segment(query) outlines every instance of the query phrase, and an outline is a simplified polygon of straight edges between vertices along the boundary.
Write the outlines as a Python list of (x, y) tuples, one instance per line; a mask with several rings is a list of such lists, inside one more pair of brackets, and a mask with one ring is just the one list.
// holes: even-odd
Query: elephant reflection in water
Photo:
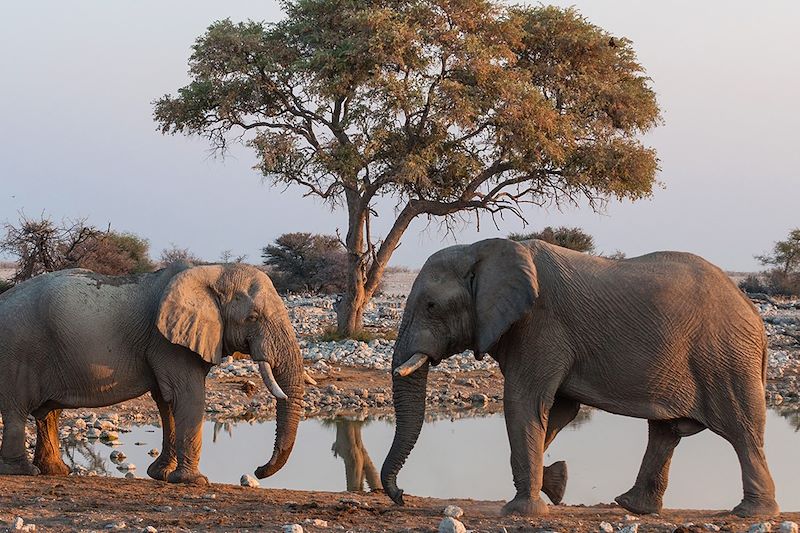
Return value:
[(347, 492), (363, 492), (365, 481), (371, 491), (383, 490), (379, 475), (362, 441), (361, 430), (365, 422), (338, 417), (335, 421), (336, 431), (336, 438), (331, 449), (335, 457), (341, 457), (345, 463)]

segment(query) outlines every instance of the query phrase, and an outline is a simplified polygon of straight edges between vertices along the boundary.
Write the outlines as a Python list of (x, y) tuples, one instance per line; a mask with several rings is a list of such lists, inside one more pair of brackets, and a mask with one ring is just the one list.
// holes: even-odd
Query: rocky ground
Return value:
[(511, 532), (586, 532), (651, 533), (727, 531), (734, 532), (797, 531), (795, 522), (800, 521), (800, 513), (786, 513), (767, 522), (751, 519), (747, 520), (717, 511), (687, 510), (668, 510), (659, 515), (634, 517), (615, 505), (581, 506), (552, 506), (547, 517), (536, 519), (499, 516), (502, 502), (463, 500), (445, 500), (407, 496), (405, 507), (394, 506), (382, 493), (332, 493), (259, 489), (218, 484), (197, 488), (138, 479), (24, 477), (0, 476), (0, 526), (41, 531), (286, 531), (291, 533), (336, 531), (359, 532), (404, 531), (410, 532), (466, 531), (502, 533)]

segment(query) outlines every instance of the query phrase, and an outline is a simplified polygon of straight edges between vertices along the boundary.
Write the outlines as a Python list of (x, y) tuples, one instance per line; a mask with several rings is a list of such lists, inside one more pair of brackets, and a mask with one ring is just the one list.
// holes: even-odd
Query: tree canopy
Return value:
[[(286, 19), (276, 23), (217, 21), (196, 41), (189, 62), (190, 84), (156, 101), (154, 116), (162, 132), (201, 135), (222, 152), (233, 139), (244, 142), (258, 154), (257, 170), (275, 185), (297, 185), (309, 195), (348, 209), (346, 244), (351, 273), (347, 301), (340, 314), (340, 330), (358, 328), (362, 309), (376, 289), (386, 265), (408, 225), (416, 216), (441, 217), (449, 225), (460, 212), (523, 215), (521, 205), (587, 201), (594, 209), (610, 198), (637, 199), (651, 195), (658, 166), (656, 152), (642, 144), (638, 136), (660, 122), (655, 92), (628, 39), (611, 34), (590, 23), (575, 10), (547, 6), (521, 7), (490, 0), (283, 0)], [(385, 195), (396, 199), (395, 220), (381, 241), (369, 232), (375, 199)]]
[(594, 238), (579, 227), (565, 227), (565, 226), (554, 228), (548, 226), (541, 231), (524, 234), (513, 233), (509, 235), (509, 239), (517, 241), (523, 241), (533, 239), (542, 240), (549, 243), (574, 250), (587, 253), (594, 253), (595, 249)]

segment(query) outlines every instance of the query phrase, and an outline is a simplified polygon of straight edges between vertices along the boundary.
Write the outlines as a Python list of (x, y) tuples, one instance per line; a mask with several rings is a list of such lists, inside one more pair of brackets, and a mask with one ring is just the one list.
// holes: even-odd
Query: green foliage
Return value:
[(757, 276), (748, 276), (739, 286), (747, 292), (761, 292), (773, 295), (792, 297), (800, 296), (800, 228), (795, 228), (789, 232), (786, 240), (775, 242), (771, 253), (756, 256), (763, 266), (774, 266)]
[(165, 266), (173, 263), (180, 262), (186, 263), (193, 266), (203, 264), (204, 262), (201, 258), (197, 256), (187, 248), (180, 248), (175, 243), (171, 243), (169, 248), (162, 249), (158, 263)]
[(149, 256), (149, 241), (130, 232), (118, 232), (109, 230), (90, 239), (81, 246), (80, 257), (76, 265), (102, 274), (113, 275), (135, 274), (152, 271), (155, 267)]
[(536, 232), (525, 234), (511, 233), (508, 238), (517, 241), (522, 241), (534, 239), (542, 240), (549, 243), (574, 250), (591, 254), (595, 251), (595, 246), (593, 237), (589, 234), (585, 232), (579, 227), (565, 227), (565, 226), (554, 228), (548, 226), (540, 232)]
[[(544, 6), (514, 6), (495, 0), (283, 0), (286, 19), (276, 23), (216, 21), (196, 40), (189, 62), (189, 84), (154, 102), (154, 117), (163, 134), (200, 135), (223, 154), (231, 140), (242, 140), (258, 154), (257, 170), (274, 185), (295, 185), (335, 206), (347, 206), (348, 225), (345, 243), (351, 272), (344, 309), (354, 317), (377, 289), (386, 265), (411, 221), (417, 216), (442, 217), (447, 228), (462, 213), (488, 212), (492, 217), (505, 210), (522, 217), (521, 205), (587, 201), (595, 209), (611, 198), (639, 199), (651, 195), (658, 168), (656, 152), (640, 143), (639, 136), (661, 122), (655, 94), (628, 38), (614, 36), (589, 22), (575, 10)], [(397, 206), (393, 226), (379, 242), (371, 240), (369, 222), (379, 196), (391, 196)]]
[(334, 293), (341, 292), (346, 288), (347, 270), (347, 259), (345, 250), (335, 236), (304, 233), (288, 233), (278, 237), (273, 245), (269, 245), (263, 248), (262, 255), (265, 265), (272, 267), (271, 276), (278, 292), (297, 292)]

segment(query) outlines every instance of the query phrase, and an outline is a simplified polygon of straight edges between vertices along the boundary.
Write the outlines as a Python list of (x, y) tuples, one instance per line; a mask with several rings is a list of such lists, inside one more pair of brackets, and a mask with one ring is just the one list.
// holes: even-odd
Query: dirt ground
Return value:
[[(459, 505), (465, 512), (461, 519), (467, 528), (474, 531), (549, 531), (572, 532), (598, 531), (602, 520), (616, 526), (626, 523), (626, 512), (615, 505), (592, 506), (553, 506), (548, 517), (537, 519), (499, 516), (502, 502), (406, 497), (406, 507), (395, 506), (384, 494), (310, 492), (239, 487), (230, 485), (215, 484), (205, 487), (189, 487), (138, 479), (28, 477), (0, 476), (0, 520), (9, 523), (18, 517), (37, 526), (37, 531), (118, 530), (140, 531), (149, 526), (161, 531), (280, 531), (283, 525), (296, 523), (311, 532), (335, 530), (364, 532), (391, 531), (435, 532), (446, 505)], [(639, 517), (639, 532), (667, 532), (689, 523), (698, 524), (697, 528), (688, 527), (681, 531), (702, 531), (705, 523), (715, 524), (723, 531), (744, 532), (756, 521), (742, 519), (717, 511), (692, 511), (668, 510), (657, 516)], [(783, 520), (800, 521), (800, 513), (784, 513), (776, 522)], [(327, 522), (326, 527), (310, 524), (305, 520), (322, 520)]]

